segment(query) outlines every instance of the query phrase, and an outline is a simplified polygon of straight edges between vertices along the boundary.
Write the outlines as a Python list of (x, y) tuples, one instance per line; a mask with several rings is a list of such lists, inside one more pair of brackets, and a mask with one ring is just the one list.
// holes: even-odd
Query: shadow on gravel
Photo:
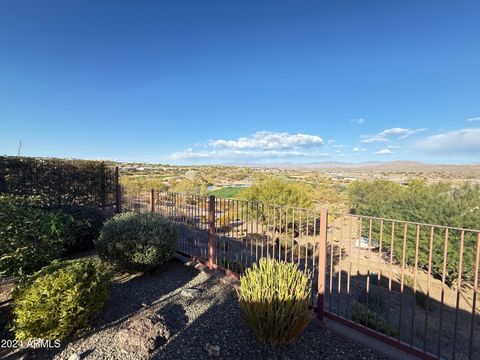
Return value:
[(315, 323), (311, 323), (301, 335), (291, 344), (275, 347), (265, 345), (259, 341), (248, 327), (244, 319), (243, 314), (237, 302), (237, 296), (233, 290), (227, 289), (224, 296), (212, 301), (208, 309), (193, 322), (180, 332), (165, 345), (153, 354), (153, 359), (188, 359), (197, 358), (204, 359), (209, 358), (206, 348), (207, 344), (220, 346), (220, 359), (328, 359), (384, 359), (367, 348), (333, 333), (319, 326)]
[(185, 266), (180, 262), (176, 260), (172, 260), (153, 273), (144, 274), (127, 281), (113, 284), (111, 289), (110, 298), (104, 310), (94, 324), (95, 330), (98, 330), (125, 320), (145, 306), (149, 306), (156, 302), (162, 297), (183, 286), (199, 274), (199, 270)]
[(166, 319), (166, 325), (174, 332), (172, 333), (177, 333), (183, 330), (187, 326), (189, 319), (182, 305), (174, 303), (169, 303), (160, 309), (157, 313), (162, 316)]
[[(63, 341), (61, 347), (57, 349), (33, 349), (12, 351), (11, 349), (0, 349), (0, 359), (18, 359), (25, 355), (25, 359), (51, 359), (57, 354), (63, 351), (70, 341), (86, 338), (95, 333), (116, 325), (127, 320), (137, 312), (143, 308), (158, 303), (159, 299), (173, 291), (183, 286), (199, 274), (200, 270), (185, 266), (180, 262), (176, 260), (172, 260), (152, 273), (145, 274), (122, 281), (122, 279), (116, 281), (112, 284), (110, 297), (102, 312), (97, 319), (93, 321), (92, 329), (82, 334), (81, 336), (69, 338)], [(180, 305), (176, 306), (173, 305), (168, 307), (165, 311), (175, 314), (175, 326), (179, 331), (185, 327), (189, 319)], [(12, 338), (12, 334), (8, 333), (6, 338)], [(81, 354), (83, 358), (87, 354)]]

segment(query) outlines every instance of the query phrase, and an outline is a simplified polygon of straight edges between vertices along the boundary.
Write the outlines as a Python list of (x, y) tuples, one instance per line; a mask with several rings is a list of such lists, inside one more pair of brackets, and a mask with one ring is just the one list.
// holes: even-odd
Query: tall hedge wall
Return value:
[(111, 205), (115, 202), (115, 185), (114, 168), (100, 161), (74, 160), (67, 160), (59, 159), (0, 156), (0, 194), (10, 194), (24, 196), (39, 196), (45, 205), (55, 207), (66, 205), (83, 205), (101, 208)]

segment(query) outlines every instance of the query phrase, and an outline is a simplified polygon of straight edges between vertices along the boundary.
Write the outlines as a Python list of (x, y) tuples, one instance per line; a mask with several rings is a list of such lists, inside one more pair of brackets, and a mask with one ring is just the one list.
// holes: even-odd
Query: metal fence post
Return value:
[(122, 203), (121, 196), (121, 186), (119, 182), (119, 169), (117, 165), (115, 168), (114, 178), (115, 182), (115, 209), (116, 213), (121, 213), (121, 208), (122, 206), (121, 201)]
[(324, 311), (325, 282), (327, 261), (326, 263), (327, 245), (327, 240), (328, 218), (328, 212), (326, 208), (322, 208), (320, 215), (320, 234), (318, 256), (319, 256), (318, 263), (318, 282), (317, 305), (317, 315), (319, 320), (323, 321)]
[(151, 212), (155, 212), (155, 190), (152, 188), (150, 192), (150, 210)]
[(215, 206), (216, 208), (215, 196), (211, 195), (209, 198), (209, 205), (208, 209), (209, 217), (208, 216), (209, 224), (209, 254), (208, 258), (209, 264), (209, 268), (212, 270), (215, 264), (214, 253), (214, 245), (216, 233), (216, 225), (215, 227), (216, 219), (216, 211)]

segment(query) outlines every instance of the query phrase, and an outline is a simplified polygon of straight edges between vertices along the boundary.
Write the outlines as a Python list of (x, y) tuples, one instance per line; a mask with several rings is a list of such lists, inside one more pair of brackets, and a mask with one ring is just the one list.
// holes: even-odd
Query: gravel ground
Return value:
[[(267, 347), (258, 342), (245, 323), (233, 289), (222, 284), (218, 279), (173, 260), (156, 274), (131, 277), (118, 278), (112, 289), (110, 300), (101, 316), (96, 320), (91, 330), (82, 336), (72, 339), (67, 345), (55, 350), (35, 350), (25, 354), (20, 352), (0, 355), (4, 359), (16, 359), (23, 355), (27, 359), (68, 359), (73, 354), (78, 354), (81, 359), (142, 359), (137, 354), (120, 353), (115, 343), (115, 336), (120, 326), (135, 313), (144, 308), (148, 308), (162, 315), (175, 334), (169, 341), (155, 351), (150, 358), (155, 359), (209, 359), (205, 347), (207, 343), (220, 346), (220, 359), (384, 359), (382, 357), (365, 347), (312, 323), (294, 343), (280, 348)], [(180, 295), (181, 291), (187, 288), (194, 288), (200, 290), (197, 297), (189, 299)]]

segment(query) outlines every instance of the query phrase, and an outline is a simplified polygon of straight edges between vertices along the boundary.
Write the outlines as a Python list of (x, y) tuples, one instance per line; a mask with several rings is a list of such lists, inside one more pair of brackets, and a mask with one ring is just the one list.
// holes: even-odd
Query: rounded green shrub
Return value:
[(300, 271), (295, 264), (264, 258), (245, 271), (240, 279), (241, 287), (238, 293), (240, 306), (244, 312), (247, 322), (259, 339), (263, 342), (271, 345), (275, 345), (290, 342), (303, 331), (309, 322), (309, 304), (311, 288), (311, 277), (309, 273)]
[(60, 340), (81, 330), (89, 327), (92, 320), (98, 315), (108, 299), (111, 280), (111, 274), (106, 266), (98, 260), (88, 259), (90, 260), (55, 261), (29, 278), (14, 291), (13, 323), (12, 328), (18, 340), (37, 339)]
[(105, 223), (96, 245), (99, 255), (102, 259), (112, 264), (120, 270), (131, 271), (147, 271), (152, 270), (162, 264), (166, 263), (174, 254), (176, 248), (177, 230), (173, 223), (158, 213), (132, 213), (127, 213), (119, 214)]
[(398, 336), (398, 332), (388, 326), (386, 321), (382, 314), (376, 313), (374, 309), (370, 308), (370, 311), (365, 304), (357, 301), (351, 306), (350, 313), (350, 319), (355, 322), (368, 327), (382, 333), (392, 337)]
[(5, 195), (0, 197), (0, 275), (15, 276), (21, 276), (33, 273), (61, 256), (63, 251), (63, 243), (70, 225), (73, 221), (71, 217), (58, 210), (48, 210), (41, 208), (40, 204), (33, 198), (26, 198), (17, 196)]
[(70, 205), (59, 208), (63, 213), (72, 217), (73, 221), (68, 228), (64, 244), (65, 251), (68, 253), (72, 253), (90, 250), (95, 248), (95, 242), (99, 235), (103, 224), (105, 220), (105, 215), (98, 209), (90, 207), (73, 205)]

